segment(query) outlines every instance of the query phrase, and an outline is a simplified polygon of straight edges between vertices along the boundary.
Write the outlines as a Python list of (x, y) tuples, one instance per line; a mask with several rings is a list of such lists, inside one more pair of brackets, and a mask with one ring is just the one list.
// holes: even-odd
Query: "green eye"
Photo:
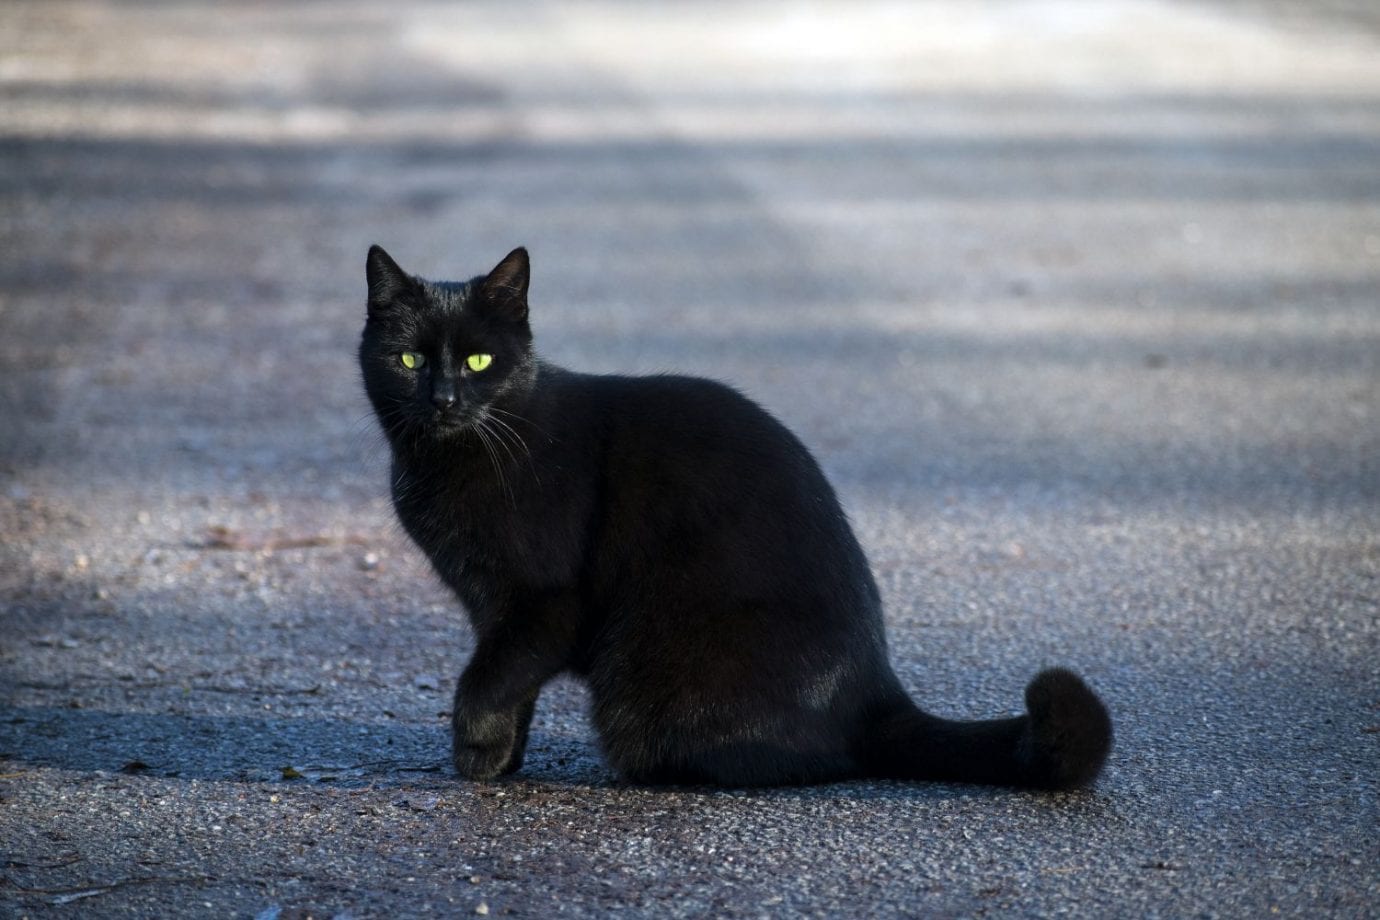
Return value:
[(400, 356), (401, 363), (408, 369), (416, 369), (422, 367), (425, 363), (425, 356), (420, 353), (414, 352), (403, 352)]
[(493, 356), (489, 354), (473, 354), (467, 357), (466, 362), (467, 366), (474, 372), (481, 372), (490, 366), (493, 360)]

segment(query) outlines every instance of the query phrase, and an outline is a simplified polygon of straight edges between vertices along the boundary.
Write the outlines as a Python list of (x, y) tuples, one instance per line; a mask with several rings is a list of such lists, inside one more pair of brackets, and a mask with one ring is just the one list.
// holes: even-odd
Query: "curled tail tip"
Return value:
[(1029, 718), (1021, 753), (1031, 785), (1048, 789), (1071, 789), (1089, 785), (1097, 778), (1111, 749), (1113, 736), (1111, 719), (1104, 704), (1079, 676), (1064, 667), (1042, 670), (1027, 686), (1025, 696)]
[(1090, 700), (1101, 708), (1101, 703), (1082, 679), (1074, 671), (1061, 667), (1053, 667), (1042, 670), (1031, 680), (1026, 689), (1025, 697), (1028, 710), (1034, 716), (1050, 714), (1054, 708), (1071, 703), (1075, 705)]

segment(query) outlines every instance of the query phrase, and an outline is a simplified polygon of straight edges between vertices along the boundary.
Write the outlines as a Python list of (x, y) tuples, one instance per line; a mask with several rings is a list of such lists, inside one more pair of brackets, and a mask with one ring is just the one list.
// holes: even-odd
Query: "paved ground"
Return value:
[[(1374, 916), (1380, 902), (1377, 790), (1380, 732), (1380, 19), (1366, 4), (1079, 2), (758, 5), (300, 3), (34, 2), (0, 6), (0, 884), (3, 916), (385, 917), (436, 915), (951, 915)], [(535, 326), (547, 356), (581, 369), (683, 370), (731, 379), (779, 413), (819, 452), (879, 572), (899, 674), (929, 707), (955, 715), (996, 715), (1017, 708), (1022, 684), (1042, 664), (1074, 665), (1108, 698), (1119, 746), (1094, 793), (1050, 796), (874, 782), (765, 792), (624, 789), (600, 765), (574, 683), (543, 696), (525, 774), (507, 784), (463, 784), (444, 770), (449, 683), (470, 650), (468, 627), (394, 526), (384, 499), (384, 463), (351, 358), (363, 311), (363, 252), (377, 240), (415, 271), (441, 276), (482, 271), (518, 242), (533, 250)]]

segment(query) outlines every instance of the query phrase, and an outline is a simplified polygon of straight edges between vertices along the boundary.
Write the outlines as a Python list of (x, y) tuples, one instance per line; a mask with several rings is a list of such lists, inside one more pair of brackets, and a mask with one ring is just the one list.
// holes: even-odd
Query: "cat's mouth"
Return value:
[(431, 429), (437, 434), (444, 435), (460, 434), (474, 426), (474, 418), (468, 414), (434, 411), (429, 420)]

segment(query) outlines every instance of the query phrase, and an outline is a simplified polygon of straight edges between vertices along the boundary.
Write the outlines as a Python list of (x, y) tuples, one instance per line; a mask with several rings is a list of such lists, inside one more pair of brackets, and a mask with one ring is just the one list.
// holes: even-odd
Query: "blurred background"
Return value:
[[(355, 812), (314, 792), (329, 779), (392, 790), (445, 762), (447, 689), (469, 649), (468, 627), (395, 527), (386, 499), (387, 458), (362, 395), (353, 353), (364, 314), (364, 252), (377, 241), (411, 272), (452, 280), (482, 273), (519, 243), (531, 250), (537, 347), (554, 362), (593, 372), (679, 371), (730, 380), (784, 419), (822, 459), (879, 573), (898, 671), (920, 698), (948, 715), (1008, 712), (1037, 665), (1071, 663), (1105, 693), (1125, 727), (1100, 801), (1043, 834), (1075, 854), (1056, 866), (1019, 843), (1041, 807), (1009, 817), (917, 792), (870, 801), (857, 838), (819, 836), (848, 814), (785, 803), (783, 862), (733, 875), (740, 896), (817, 912), (858, 906), (857, 878), (879, 903), (962, 913), (994, 905), (1046, 913), (1069, 902), (1125, 914), (1130, 891), (1166, 913), (1364, 910), (1376, 893), (1356, 846), (1373, 867), (1380, 543), (1380, 7), (1365, 1), (990, 0), (986, 2), (630, 3), (6, 0), (0, 7), (0, 608), (0, 758), (21, 776), (12, 823), (31, 852), (65, 853), (41, 828), (94, 842), (65, 885), (102, 857), (115, 873), (131, 846), (227, 879), (252, 859), (270, 882), (221, 884), (207, 903), (253, 914), (291, 895), (364, 910), (328, 886), (330, 854), (296, 864), (297, 889), (271, 873), (294, 845), (257, 812), (262, 787), (350, 822)], [(530, 756), (529, 818), (550, 809), (539, 783), (595, 784), (578, 807), (615, 832), (642, 812), (603, 773), (573, 684), (545, 695)], [(565, 903), (607, 906), (710, 878), (692, 906), (722, 912), (722, 857), (754, 837), (696, 798), (693, 821), (658, 826), (662, 860), (633, 894)], [(449, 819), (411, 818), (416, 835), (455, 833), (491, 864), (553, 858), (540, 834), (474, 842), (488, 799), (436, 777)], [(950, 807), (988, 843), (975, 864), (963, 841), (940, 842), (941, 867), (902, 871), (915, 830)], [(382, 873), (470, 897), (465, 878), (378, 838), (361, 848)], [(576, 880), (510, 869), (509, 901), (541, 912), (543, 893), (584, 891)], [(146, 797), (245, 814), (238, 836), (216, 835)], [(122, 797), (164, 817), (119, 839), (102, 836)], [(89, 903), (168, 915), (158, 887)], [(605, 870), (598, 847), (565, 840), (563, 857)], [(14, 886), (61, 889), (36, 869)], [(27, 911), (48, 896), (8, 892)], [(1119, 844), (1087, 850), (1111, 826)]]
[[(533, 250), (538, 344), (552, 360), (591, 370), (681, 370), (731, 378), (789, 417), (820, 450), (849, 437), (868, 443), (849, 463), (907, 467), (888, 476), (946, 476), (944, 457), (914, 457), (911, 435), (954, 446), (955, 481), (1013, 476), (1011, 450), (1043, 479), (1167, 476), (1232, 493), (1276, 450), (1333, 486), (1357, 483), (1310, 427), (1332, 417), (1342, 440), (1372, 428), (1377, 263), (1376, 26), (1369, 4), (1066, 2), (842, 4), (6, 3), (3, 18), (4, 293), (5, 473), (22, 483), (52, 480), (62, 493), (186, 489), (210, 476), (232, 492), (296, 466), (303, 476), (334, 458), (333, 484), (352, 481), (341, 425), (362, 413), (351, 353), (359, 322), (362, 251), (379, 241), (411, 270), (436, 278), (480, 274), (517, 243)], [(1268, 397), (1288, 393), (1300, 409), (1291, 428)]]

